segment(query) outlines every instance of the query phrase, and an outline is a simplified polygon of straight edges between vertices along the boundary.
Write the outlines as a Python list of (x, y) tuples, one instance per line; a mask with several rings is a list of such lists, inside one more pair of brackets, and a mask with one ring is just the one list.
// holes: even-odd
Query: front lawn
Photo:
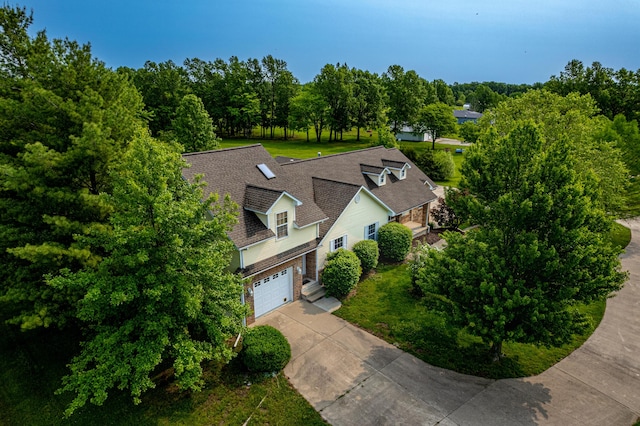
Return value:
[(578, 347), (589, 337), (604, 315), (605, 301), (581, 307), (580, 310), (591, 317), (591, 329), (583, 335), (574, 337), (571, 343), (559, 348), (547, 348), (526, 344), (504, 343), (503, 350), (507, 357), (498, 363), (491, 362), (486, 356), (487, 351), (480, 339), (450, 325), (441, 313), (431, 310), (421, 301), (411, 294), (411, 283), (408, 267), (404, 265), (380, 265), (376, 273), (358, 284), (356, 295), (343, 302), (342, 307), (335, 314), (410, 353), (430, 364), (468, 374), (492, 378), (520, 377), (538, 374), (547, 369), (569, 354)]
[(61, 385), (60, 379), (67, 371), (65, 364), (76, 350), (77, 334), (69, 331), (39, 330), (24, 333), (4, 324), (0, 324), (0, 425), (84, 425), (98, 424), (107, 425), (241, 425), (251, 417), (246, 425), (319, 425), (326, 424), (315, 410), (289, 383), (282, 373), (275, 376), (246, 373), (237, 360), (222, 368), (211, 365), (206, 368), (204, 389), (200, 392), (179, 392), (174, 385), (160, 374), (157, 383), (157, 387), (144, 395), (142, 404), (135, 406), (130, 396), (122, 392), (112, 391), (104, 406), (98, 407), (89, 403), (68, 419), (63, 419), (63, 412), (72, 395), (54, 395), (55, 390)]

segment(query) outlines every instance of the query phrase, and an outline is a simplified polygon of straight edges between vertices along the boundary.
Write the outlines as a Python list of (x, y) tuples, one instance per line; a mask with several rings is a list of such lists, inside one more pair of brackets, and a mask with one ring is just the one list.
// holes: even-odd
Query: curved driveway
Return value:
[(283, 332), (292, 345), (292, 360), (284, 370), (291, 382), (328, 422), (335, 425), (396, 425), (403, 424), (448, 425), (630, 425), (640, 418), (640, 218), (623, 223), (632, 229), (632, 240), (622, 258), (623, 267), (630, 271), (630, 279), (619, 293), (607, 302), (607, 309), (601, 324), (588, 341), (566, 358), (538, 376), (520, 379), (491, 380), (468, 376), (431, 366), (344, 321), (306, 302), (294, 302), (260, 319), (257, 323), (274, 325)]

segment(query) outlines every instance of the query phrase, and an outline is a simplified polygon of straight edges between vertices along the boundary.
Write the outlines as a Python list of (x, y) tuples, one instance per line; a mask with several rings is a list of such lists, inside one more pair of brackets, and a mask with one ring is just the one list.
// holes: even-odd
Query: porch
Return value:
[(411, 221), (409, 221), (404, 223), (404, 225), (411, 229), (413, 234), (414, 239), (422, 236), (428, 233), (429, 233), (429, 225), (423, 226), (422, 223)]

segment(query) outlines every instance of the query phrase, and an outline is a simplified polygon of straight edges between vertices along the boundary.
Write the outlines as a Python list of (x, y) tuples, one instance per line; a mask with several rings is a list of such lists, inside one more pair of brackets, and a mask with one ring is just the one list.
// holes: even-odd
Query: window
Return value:
[(337, 250), (341, 248), (345, 248), (346, 250), (347, 240), (347, 236), (345, 235), (331, 241), (331, 245), (330, 250), (332, 252)]
[(385, 185), (386, 181), (386, 177), (385, 173), (381, 173), (383, 174), (379, 175), (378, 182), (378, 186), (380, 186)]
[(278, 239), (283, 238), (288, 236), (288, 218), (286, 210), (285, 212), (279, 213), (276, 214), (276, 235)]
[(406, 170), (404, 167), (402, 170), (401, 168), (400, 175), (400, 179), (404, 179), (406, 176)]
[(377, 240), (377, 236), (378, 222), (365, 226), (365, 230), (364, 237), (366, 239), (373, 240)]

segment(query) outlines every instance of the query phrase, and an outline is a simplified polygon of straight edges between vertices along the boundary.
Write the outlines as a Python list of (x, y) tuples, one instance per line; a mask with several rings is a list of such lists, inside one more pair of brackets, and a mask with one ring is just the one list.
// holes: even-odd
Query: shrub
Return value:
[(362, 272), (365, 273), (377, 266), (379, 256), (378, 245), (376, 241), (372, 240), (363, 240), (356, 243), (353, 248), (353, 251), (356, 255), (360, 261)]
[(437, 150), (436, 151), (427, 149), (421, 153), (417, 160), (418, 167), (433, 180), (446, 180), (453, 176), (455, 169), (455, 164), (451, 153), (447, 151)]
[(413, 146), (402, 146), (400, 150), (409, 160), (415, 163), (418, 157), (418, 156), (417, 152)]
[(409, 269), (413, 291), (416, 296), (424, 296), (423, 292), (421, 288), (417, 283), (419, 276), (420, 271), (425, 267), (427, 257), (429, 256), (429, 252), (432, 248), (428, 244), (420, 244), (411, 250), (411, 255), (409, 258)]
[(342, 297), (346, 296), (356, 285), (362, 272), (360, 261), (354, 252), (342, 249), (340, 249), (332, 253), (328, 254), (324, 270), (322, 276), (322, 281), (329, 296)]
[(281, 332), (270, 326), (257, 326), (249, 329), (245, 335), (243, 341), (243, 347), (240, 356), (247, 369), (253, 372), (269, 372), (281, 370), (289, 361), (291, 357), (291, 351), (290, 344)]
[(382, 257), (391, 261), (398, 262), (403, 261), (411, 248), (413, 236), (411, 229), (397, 222), (390, 222), (380, 227), (378, 234), (378, 243), (380, 254)]

